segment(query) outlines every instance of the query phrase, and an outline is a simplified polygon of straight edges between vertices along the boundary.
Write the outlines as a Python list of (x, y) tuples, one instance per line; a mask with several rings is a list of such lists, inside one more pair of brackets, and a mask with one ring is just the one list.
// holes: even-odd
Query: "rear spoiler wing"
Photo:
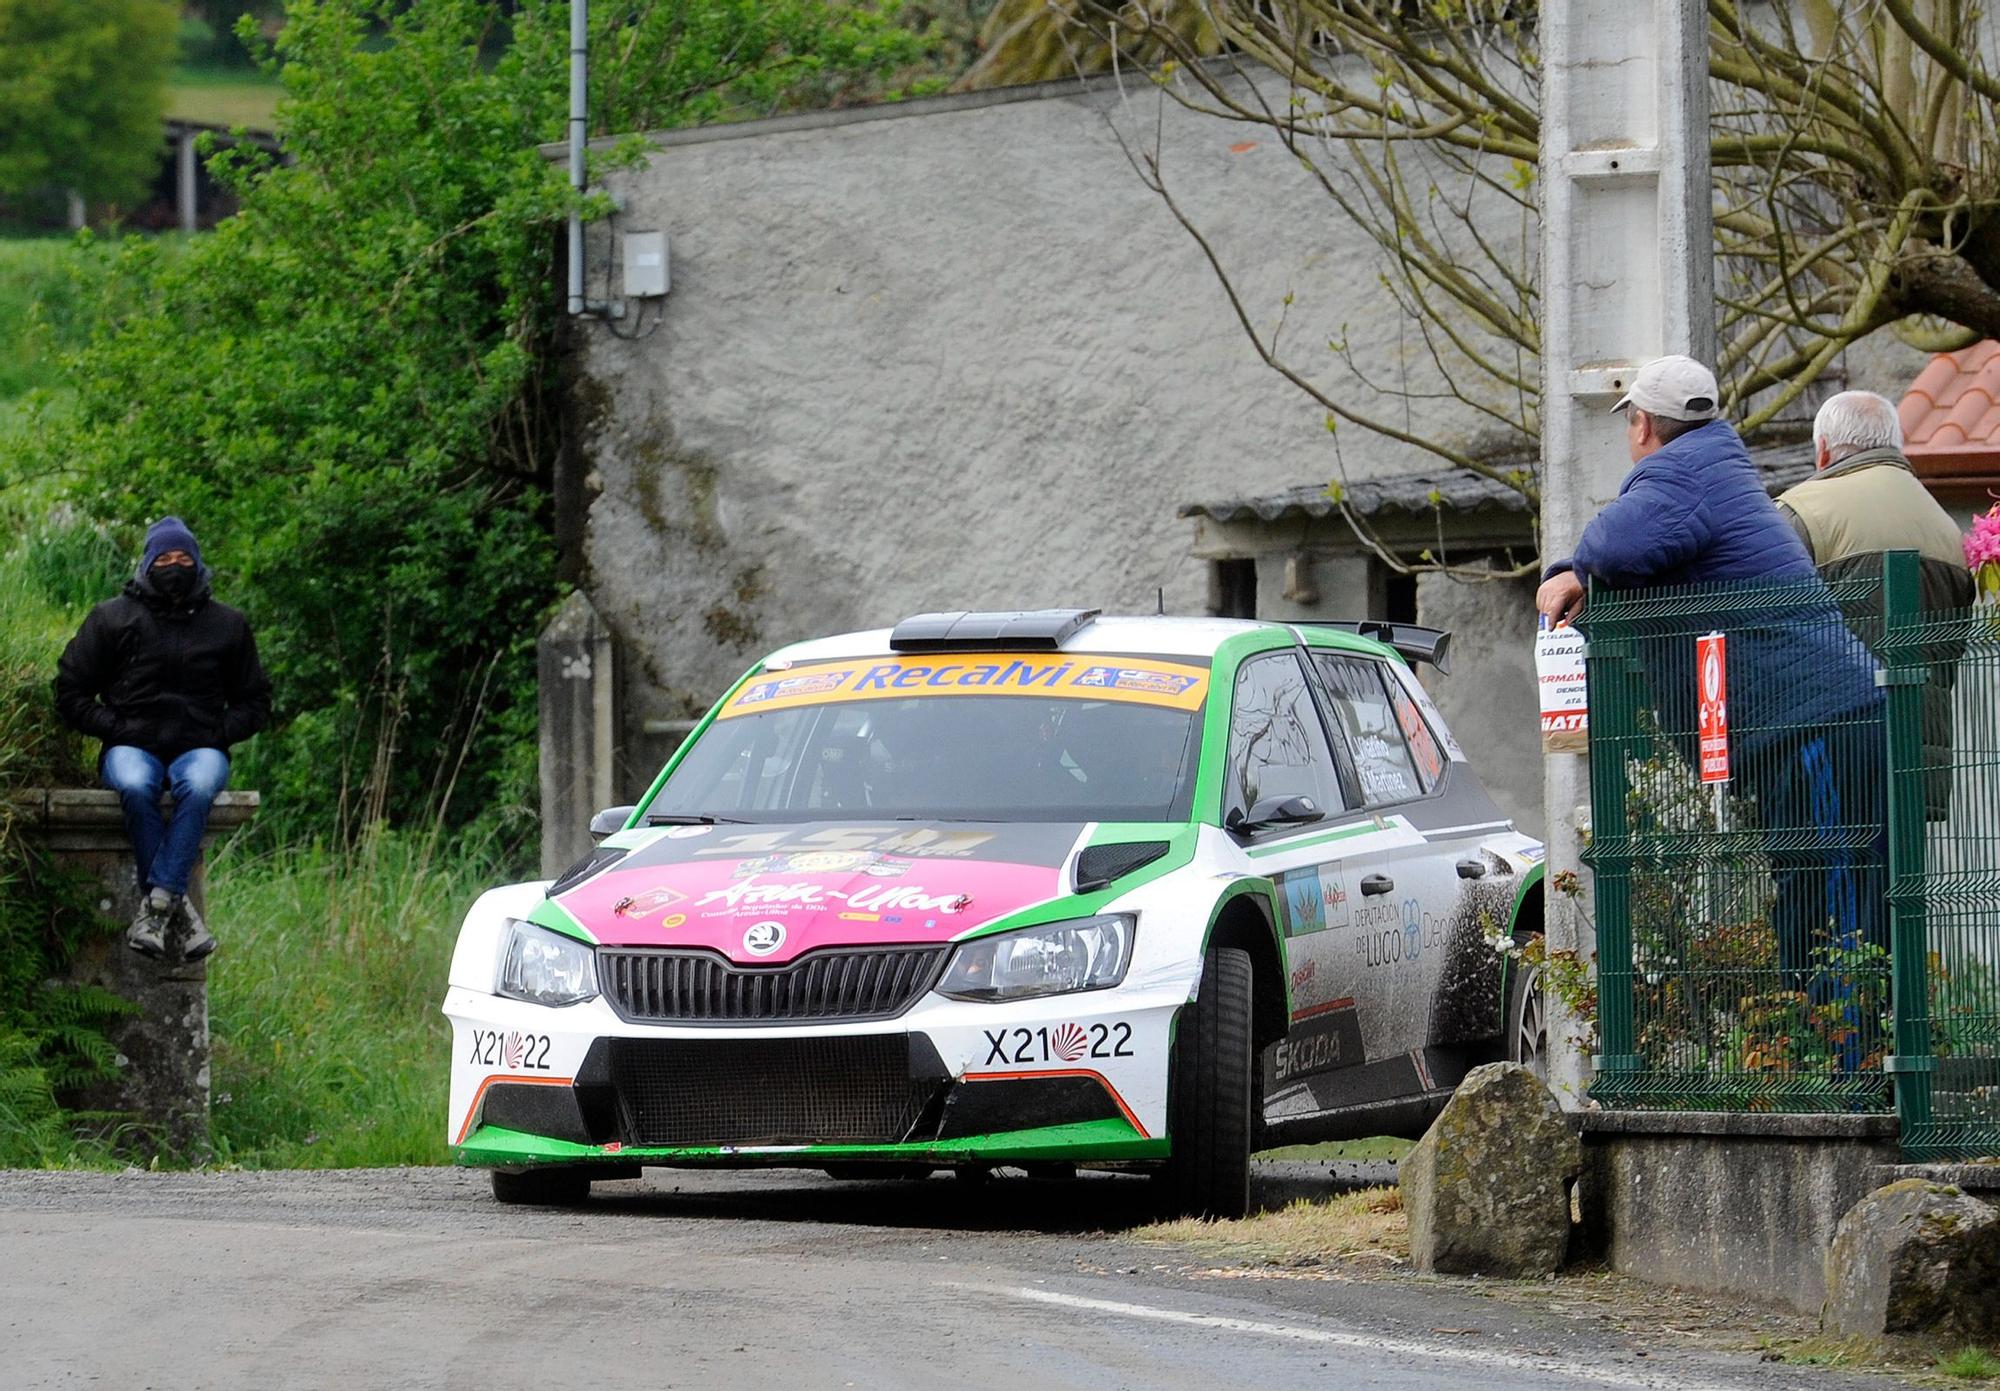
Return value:
[(1428, 662), (1442, 674), (1449, 674), (1448, 651), (1451, 636), (1450, 632), (1409, 624), (1365, 620), (1288, 620), (1302, 625), (1351, 633), (1381, 642), (1411, 661)]

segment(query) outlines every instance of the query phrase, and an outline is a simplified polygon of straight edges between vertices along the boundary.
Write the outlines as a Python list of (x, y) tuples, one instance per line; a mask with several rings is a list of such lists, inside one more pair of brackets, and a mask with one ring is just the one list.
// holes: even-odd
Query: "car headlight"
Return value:
[(973, 1001), (1002, 1001), (1109, 988), (1121, 983), (1130, 965), (1137, 921), (1133, 914), (1112, 914), (1055, 923), (977, 939), (960, 944), (936, 992), (954, 999)]
[(509, 919), (509, 931), (502, 954), (495, 989), (498, 995), (550, 1006), (564, 1006), (592, 999), (598, 994), (594, 949), (587, 944), (523, 921)]

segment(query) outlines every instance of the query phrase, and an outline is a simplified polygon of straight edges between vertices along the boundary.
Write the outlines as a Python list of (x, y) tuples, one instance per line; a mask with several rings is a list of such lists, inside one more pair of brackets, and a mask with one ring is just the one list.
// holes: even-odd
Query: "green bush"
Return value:
[[(226, 152), (210, 165), (236, 188), (243, 212), (176, 253), (169, 243), (127, 240), (95, 283), (90, 343), (72, 360), (75, 401), (47, 404), (23, 439), (15, 469), (70, 478), (69, 496), (134, 550), (144, 521), (172, 511), (190, 521), (218, 572), (220, 595), (249, 611), (274, 682), (281, 732), (246, 749), (237, 780), (272, 793), (261, 834), (279, 840), (436, 818), (523, 833), (533, 798), (534, 634), (557, 589), (545, 498), (562, 432), (555, 361), (557, 236), (571, 203), (562, 172), (535, 147), (562, 134), (566, 103), (567, 0), (522, 0), (504, 33), (482, 0), (298, 0), (271, 57), (288, 93), (277, 118), (292, 163), (274, 167), (255, 149)], [(629, 130), (755, 113), (825, 89), (829, 74), (871, 75), (908, 63), (922, 42), (878, 14), (820, 0), (611, 0), (592, 8), (600, 52), (644, 53), (648, 61), (601, 63), (592, 96), (599, 129)]]
[[(115, 1060), (103, 1028), (127, 1010), (125, 1002), (99, 989), (51, 983), (95, 918), (77, 885), (24, 837), (8, 792), (22, 787), (76, 783), (89, 777), (78, 740), (60, 727), (54, 716), (49, 684), (55, 657), (79, 615), (60, 604), (30, 560), (33, 546), (19, 541), (0, 555), (0, 1166), (63, 1161), (73, 1150), (58, 1102), (62, 1093), (107, 1073)], [(0, 510), (0, 527), (19, 537), (21, 518)], [(55, 528), (44, 526), (41, 533), (52, 547)]]

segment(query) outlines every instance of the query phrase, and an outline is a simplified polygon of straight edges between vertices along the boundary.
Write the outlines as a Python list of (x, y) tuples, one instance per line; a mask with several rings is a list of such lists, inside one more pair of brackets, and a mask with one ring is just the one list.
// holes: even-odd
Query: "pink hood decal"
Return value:
[(1067, 890), (1060, 872), (1082, 828), (1076, 825), (967, 827), (958, 823), (932, 832), (903, 823), (885, 827), (821, 824), (777, 827), (675, 827), (557, 900), (604, 945), (707, 947), (741, 964), (778, 965), (825, 947), (942, 942)]

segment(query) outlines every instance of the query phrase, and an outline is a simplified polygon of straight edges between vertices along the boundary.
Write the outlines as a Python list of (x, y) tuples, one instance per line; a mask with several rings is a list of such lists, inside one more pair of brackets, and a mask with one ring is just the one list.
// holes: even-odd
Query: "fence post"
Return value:
[(1638, 736), (1638, 705), (1631, 687), (1636, 657), (1632, 624), (1620, 616), (1617, 595), (1593, 585), (1586, 609), (1588, 625), (1586, 665), (1591, 753), (1589, 767), (1591, 842), (1583, 857), (1595, 876), (1599, 1056), (1593, 1061), (1597, 1077), (1591, 1090), (1614, 1096), (1633, 1085), (1640, 1061), (1635, 1050), (1633, 1000), (1633, 946), (1630, 916), (1630, 875), (1634, 844), (1628, 823), (1626, 751)]
[(1929, 1016), (1924, 868), (1925, 811), (1921, 737), (1921, 711), (1927, 664), (1922, 644), (1918, 554), (1908, 550), (1888, 552), (1884, 564), (1882, 670), (1876, 679), (1885, 689), (1884, 725), (1887, 779), (1888, 899), (1891, 929), (1891, 969), (1895, 1052), (1884, 1063), (1892, 1077), (1906, 1159), (1932, 1121), (1931, 1075), (1934, 1064)]

